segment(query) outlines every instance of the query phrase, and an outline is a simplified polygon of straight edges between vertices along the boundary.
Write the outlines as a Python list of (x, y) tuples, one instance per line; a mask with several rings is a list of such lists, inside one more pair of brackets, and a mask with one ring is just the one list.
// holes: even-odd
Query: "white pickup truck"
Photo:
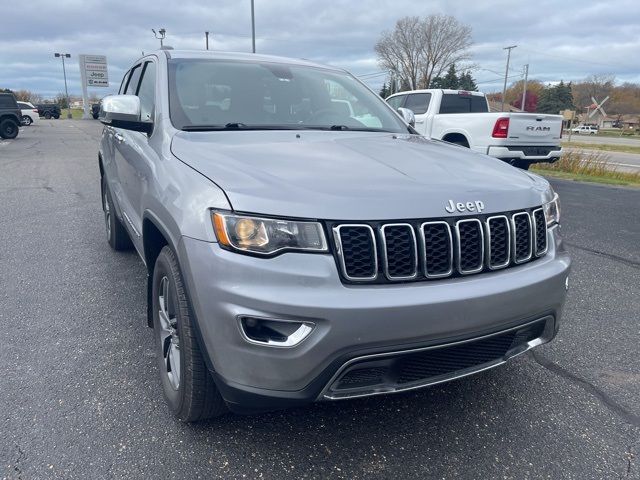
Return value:
[(475, 92), (435, 89), (400, 92), (385, 99), (394, 109), (405, 108), (413, 111), (415, 118), (415, 129), (424, 136), (461, 145), (478, 152), (498, 158), (520, 168), (528, 169), (531, 163), (557, 161), (561, 154), (560, 140), (562, 129), (562, 117), (558, 115), (500, 112), (489, 112), (489, 105), (483, 93)]

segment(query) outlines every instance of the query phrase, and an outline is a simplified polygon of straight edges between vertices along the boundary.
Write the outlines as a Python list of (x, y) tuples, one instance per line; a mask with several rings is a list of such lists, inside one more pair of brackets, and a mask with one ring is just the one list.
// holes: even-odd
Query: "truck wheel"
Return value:
[(103, 208), (107, 238), (109, 244), (115, 251), (122, 251), (130, 249), (132, 245), (130, 238), (123, 224), (117, 217), (113, 203), (111, 194), (105, 178), (103, 176), (102, 183)]
[(529, 170), (529, 168), (531, 164), (528, 160), (517, 159), (512, 162), (512, 166), (525, 170)]
[(54, 119), (58, 119), (60, 118), (60, 114), (54, 113), (53, 116)]
[(44, 113), (44, 118), (47, 119), (51, 119), (51, 113), (47, 111), (47, 112)]
[(14, 139), (18, 135), (19, 129), (19, 125), (12, 119), (8, 118), (0, 122), (0, 136), (4, 139)]
[(29, 126), (30, 125), (33, 123), (31, 117), (30, 117), (26, 115), (22, 117), (22, 121), (23, 125)]
[(156, 356), (165, 398), (172, 412), (182, 421), (191, 422), (202, 420), (224, 414), (227, 410), (226, 404), (217, 389), (204, 361), (194, 330), (193, 319), (186, 296), (177, 259), (170, 247), (165, 246), (157, 258), (153, 272), (152, 299), (153, 322)]

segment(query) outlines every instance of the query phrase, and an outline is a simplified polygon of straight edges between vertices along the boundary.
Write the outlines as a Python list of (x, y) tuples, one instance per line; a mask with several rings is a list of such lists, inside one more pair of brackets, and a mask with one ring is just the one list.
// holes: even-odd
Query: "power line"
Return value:
[(525, 48), (521, 49), (531, 53), (532, 53), (549, 57), (556, 58), (567, 61), (578, 63), (582, 63), (613, 67), (628, 67), (631, 65), (616, 64), (612, 64), (592, 61), (588, 60), (580, 59), (573, 57), (564, 55), (560, 55), (542, 52), (537, 51)]

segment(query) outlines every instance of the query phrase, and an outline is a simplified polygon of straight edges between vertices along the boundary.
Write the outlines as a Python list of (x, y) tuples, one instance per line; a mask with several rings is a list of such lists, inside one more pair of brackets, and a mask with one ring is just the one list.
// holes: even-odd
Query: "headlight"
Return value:
[(212, 218), (214, 227), (218, 240), (222, 246), (239, 251), (249, 252), (257, 254), (268, 255), (284, 250), (315, 251), (322, 252), (327, 250), (327, 244), (322, 226), (316, 222), (297, 221), (278, 219), (263, 218), (226, 213), (214, 212)]
[(549, 227), (555, 224), (559, 224), (560, 220), (560, 205), (558, 193), (554, 193), (553, 200), (543, 205), (543, 208), (547, 225)]

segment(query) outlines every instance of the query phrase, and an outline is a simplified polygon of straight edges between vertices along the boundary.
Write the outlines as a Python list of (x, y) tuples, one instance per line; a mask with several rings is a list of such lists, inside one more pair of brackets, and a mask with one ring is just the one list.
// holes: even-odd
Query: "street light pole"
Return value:
[(209, 50), (209, 31), (205, 31), (206, 41), (206, 50)]
[(254, 4), (254, 0), (251, 0), (251, 12), (252, 32), (252, 53), (256, 53), (255, 40), (255, 21)]
[(525, 104), (526, 98), (527, 84), (528, 76), (529, 64), (525, 64), (525, 74), (524, 78), (523, 91), (521, 103), (521, 112), (525, 112)]
[(517, 45), (513, 45), (513, 46), (504, 47), (503, 50), (508, 50), (508, 54), (505, 73), (504, 83), (502, 96), (502, 100), (501, 111), (504, 111), (505, 98), (506, 92), (507, 81), (509, 66), (511, 50), (517, 47)]
[(70, 106), (70, 101), (68, 91), (66, 75), (65, 58), (70, 58), (70, 54), (66, 53), (54, 53), (54, 57), (60, 57), (62, 60), (63, 72), (65, 88), (65, 92), (67, 103), (67, 110), (68, 108), (67, 118), (71, 120), (72, 116)]

